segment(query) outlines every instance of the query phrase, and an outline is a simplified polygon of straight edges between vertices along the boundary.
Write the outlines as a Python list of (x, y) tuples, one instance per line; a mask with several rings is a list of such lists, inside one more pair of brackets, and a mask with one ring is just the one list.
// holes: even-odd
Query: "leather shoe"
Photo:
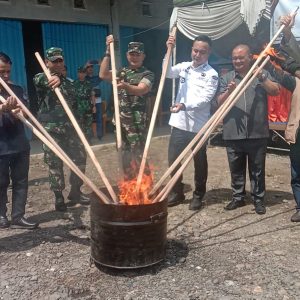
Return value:
[(39, 225), (38, 223), (34, 222), (29, 222), (26, 218), (22, 217), (21, 218), (16, 220), (12, 220), (11, 225), (10, 227), (14, 229), (36, 229)]
[(255, 210), (256, 213), (261, 215), (266, 213), (266, 209), (262, 201), (261, 200), (257, 200), (254, 202)]
[(198, 194), (196, 191), (194, 192), (193, 193), (193, 197), (189, 205), (189, 210), (194, 210), (192, 211), (200, 210), (202, 208), (203, 204), (202, 200), (203, 196)]
[(68, 199), (71, 200), (68, 204), (68, 206), (73, 206), (79, 203), (83, 205), (89, 205), (90, 203), (90, 198), (84, 194), (80, 191), (79, 193), (75, 194), (70, 192), (69, 196), (68, 194)]
[(168, 196), (167, 200), (168, 202), (168, 206), (171, 207), (179, 204), (185, 200), (185, 197), (183, 193), (177, 193), (172, 191)]
[(240, 207), (242, 207), (246, 205), (245, 201), (243, 200), (237, 200), (233, 199), (228, 205), (223, 208), (226, 210), (234, 210)]
[(8, 228), (9, 226), (9, 222), (6, 216), (0, 216), (0, 228), (5, 229), (3, 228)]
[(300, 210), (298, 210), (292, 215), (291, 220), (293, 222), (300, 222)]

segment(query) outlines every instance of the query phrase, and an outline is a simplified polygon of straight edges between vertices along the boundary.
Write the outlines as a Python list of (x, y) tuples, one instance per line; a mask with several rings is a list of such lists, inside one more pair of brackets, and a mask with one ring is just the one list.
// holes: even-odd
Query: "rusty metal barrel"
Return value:
[(150, 266), (164, 260), (166, 250), (167, 220), (167, 201), (144, 205), (111, 205), (103, 204), (97, 199), (92, 199), (90, 212), (91, 226), (91, 259), (96, 263), (108, 267), (123, 269), (130, 269)]

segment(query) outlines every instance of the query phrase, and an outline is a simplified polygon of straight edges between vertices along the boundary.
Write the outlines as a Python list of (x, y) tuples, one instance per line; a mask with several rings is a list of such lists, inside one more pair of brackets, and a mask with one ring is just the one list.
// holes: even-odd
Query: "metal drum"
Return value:
[(111, 205), (103, 204), (97, 199), (92, 199), (90, 212), (91, 222), (91, 257), (94, 262), (101, 265), (114, 268), (127, 269), (139, 268), (149, 266), (158, 263), (164, 259), (166, 250), (167, 221), (167, 201), (160, 202), (146, 205)]

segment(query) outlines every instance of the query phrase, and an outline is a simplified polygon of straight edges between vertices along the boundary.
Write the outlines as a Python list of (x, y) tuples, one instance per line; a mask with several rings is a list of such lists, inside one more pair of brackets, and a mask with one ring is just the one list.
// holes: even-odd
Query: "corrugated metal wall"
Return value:
[[(47, 22), (42, 22), (43, 42), (44, 50), (53, 46), (59, 47), (63, 49), (65, 58), (65, 62), (68, 69), (68, 77), (75, 79), (77, 78), (77, 68), (85, 64), (87, 60), (94, 59), (98, 60), (103, 55), (106, 48), (105, 42), (105, 38), (108, 32), (108, 27), (103, 25), (74, 24)], [(102, 81), (101, 86), (103, 98), (107, 100), (110, 99), (111, 91), (111, 85)], [(94, 68), (97, 73), (99, 69)]]
[(21, 21), (17, 21), (7, 20), (0, 19), (0, 50), (10, 56), (13, 63), (12, 67), (11, 80), (15, 83), (21, 86), (26, 89), (27, 85), (25, 67), (24, 50), (23, 43), (22, 26)]
[(127, 64), (126, 54), (128, 45), (129, 42), (134, 41), (134, 36), (135, 30), (133, 27), (121, 26), (120, 27), (119, 31), (120, 33), (120, 48), (121, 62), (122, 66), (126, 66)]

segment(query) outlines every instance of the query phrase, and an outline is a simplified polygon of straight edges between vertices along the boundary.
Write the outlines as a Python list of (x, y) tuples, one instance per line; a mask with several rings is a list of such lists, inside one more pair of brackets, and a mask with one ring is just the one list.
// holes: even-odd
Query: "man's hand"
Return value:
[(113, 35), (110, 35), (106, 37), (106, 47), (107, 45), (106, 52), (109, 53), (110, 51), (110, 44), (114, 42), (114, 38)]
[(123, 90), (121, 89), (127, 90), (128, 85), (129, 84), (123, 81), (119, 81), (117, 84), (118, 91), (119, 90)]
[(292, 31), (291, 33), (291, 28), (293, 27), (295, 22), (295, 18), (296, 14), (291, 14), (293, 15), (282, 16), (280, 19), (280, 25), (285, 25), (284, 30), (283, 28), (283, 33), (286, 40), (288, 42), (291, 37)]
[(176, 40), (175, 37), (170, 35), (166, 43), (167, 48), (168, 47), (171, 46), (173, 48), (175, 45)]
[(61, 82), (59, 76), (55, 75), (53, 75), (48, 82), (48, 86), (53, 89), (55, 89), (55, 88), (60, 86)]
[(232, 92), (233, 92), (237, 85), (236, 84), (234, 81), (231, 81), (227, 86), (227, 90), (230, 95)]
[(18, 103), (16, 99), (16, 98), (12, 97), (14, 96), (10, 96), (6, 99), (8, 100), (3, 104), (2, 105), (2, 112), (11, 112), (12, 110), (17, 108), (18, 107)]
[(173, 113), (177, 113), (182, 110), (185, 110), (185, 105), (182, 103), (177, 103), (173, 105), (170, 107), (170, 112)]

